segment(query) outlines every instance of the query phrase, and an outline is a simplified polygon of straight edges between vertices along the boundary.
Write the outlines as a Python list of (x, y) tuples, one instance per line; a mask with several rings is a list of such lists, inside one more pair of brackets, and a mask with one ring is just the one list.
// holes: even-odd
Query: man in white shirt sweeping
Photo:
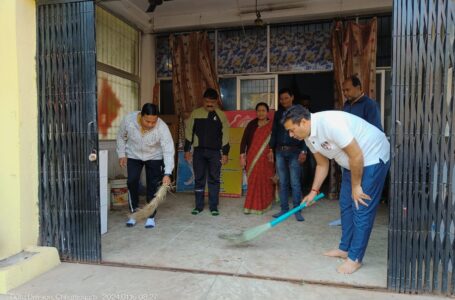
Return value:
[[(158, 110), (155, 104), (147, 103), (142, 106), (142, 111), (136, 111), (129, 114), (122, 121), (117, 137), (117, 151), (119, 159), (119, 163), (121, 167), (126, 167), (128, 175), (127, 184), (129, 191), (129, 207), (132, 213), (138, 208), (140, 175), (144, 166), (146, 171), (147, 198), (147, 202), (152, 201), (160, 183), (168, 186), (171, 182), (171, 175), (174, 168), (174, 156), (175, 152), (174, 143), (169, 129), (166, 123), (158, 117)], [(145, 224), (145, 228), (151, 228), (155, 227), (155, 212), (147, 220)], [(136, 220), (130, 218), (125, 225), (131, 227), (136, 224)]]
[(287, 110), (283, 116), (282, 121), (290, 136), (305, 141), (308, 147), (314, 154), (317, 164), (311, 192), (303, 198), (302, 202), (312, 203), (328, 173), (329, 167), (329, 159), (334, 159), (343, 169), (339, 206), (341, 212), (342, 232), (341, 239), (338, 249), (329, 251), (323, 254), (332, 257), (340, 257), (347, 260), (337, 268), (339, 273), (348, 274), (354, 273), (361, 267), (363, 257), (365, 253), (385, 180), (390, 164), (390, 146), (383, 132), (376, 127), (355, 115), (340, 111), (326, 111), (312, 114), (302, 106), (296, 105)]

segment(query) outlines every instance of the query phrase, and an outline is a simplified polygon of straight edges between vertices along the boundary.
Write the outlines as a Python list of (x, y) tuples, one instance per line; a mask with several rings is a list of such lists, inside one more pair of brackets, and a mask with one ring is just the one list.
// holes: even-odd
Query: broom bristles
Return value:
[(244, 243), (252, 240), (258, 237), (273, 227), (271, 227), (270, 223), (266, 223), (246, 230), (240, 233), (232, 234), (220, 234), (219, 237), (223, 239), (228, 240), (234, 243)]
[(141, 209), (129, 215), (129, 218), (132, 218), (136, 220), (142, 220), (147, 218), (156, 210), (159, 205), (163, 203), (166, 197), (167, 192), (171, 189), (171, 185), (162, 185), (156, 193), (154, 198), (153, 198), (151, 202), (150, 202)]

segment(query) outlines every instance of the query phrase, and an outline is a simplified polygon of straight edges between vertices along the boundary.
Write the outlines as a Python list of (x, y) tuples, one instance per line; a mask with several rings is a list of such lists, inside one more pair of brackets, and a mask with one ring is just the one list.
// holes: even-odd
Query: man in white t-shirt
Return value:
[(364, 120), (352, 114), (340, 111), (326, 111), (312, 114), (302, 106), (297, 105), (288, 109), (283, 116), (282, 122), (291, 137), (304, 140), (316, 159), (317, 165), (311, 192), (303, 198), (302, 202), (312, 203), (329, 171), (329, 159), (334, 159), (343, 169), (339, 206), (341, 211), (342, 233), (339, 248), (325, 253), (326, 256), (346, 258), (346, 261), (337, 268), (338, 272), (345, 274), (351, 274), (361, 267), (362, 261), (368, 242), (385, 180), (390, 164), (390, 146), (383, 132)]

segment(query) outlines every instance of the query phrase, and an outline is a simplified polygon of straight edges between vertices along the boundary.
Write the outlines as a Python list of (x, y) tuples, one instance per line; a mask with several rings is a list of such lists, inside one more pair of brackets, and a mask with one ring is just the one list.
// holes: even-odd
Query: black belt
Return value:
[(294, 145), (293, 146), (281, 145), (282, 146), (278, 146), (277, 145), (276, 150), (281, 151), (290, 151), (299, 150), (299, 147)]

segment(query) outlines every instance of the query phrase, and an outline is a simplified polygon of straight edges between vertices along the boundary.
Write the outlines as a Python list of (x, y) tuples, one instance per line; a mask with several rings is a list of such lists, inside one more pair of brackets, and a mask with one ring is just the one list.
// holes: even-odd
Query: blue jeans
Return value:
[(363, 168), (363, 173), (361, 185), (364, 193), (370, 196), (372, 200), (364, 200), (368, 205), (368, 207), (359, 204), (359, 209), (356, 209), (354, 201), (352, 200), (351, 177), (351, 173), (348, 169), (343, 169), (342, 180), (339, 204), (340, 208), (342, 231), (341, 241), (339, 245), (339, 249), (348, 252), (348, 257), (353, 261), (362, 262), (372, 229), (377, 209), (379, 203), (387, 173), (390, 166), (390, 160), (386, 163), (381, 161), (377, 164), (369, 166)]
[(298, 158), (301, 151), (276, 151), (276, 166), (279, 178), (279, 183), (280, 189), (279, 193), (281, 210), (284, 211), (288, 211), (289, 209), (288, 196), (289, 198), (289, 183), (291, 187), (292, 193), (293, 206), (295, 207), (299, 205), (302, 199), (301, 183), (300, 179), (301, 175), (301, 167)]

